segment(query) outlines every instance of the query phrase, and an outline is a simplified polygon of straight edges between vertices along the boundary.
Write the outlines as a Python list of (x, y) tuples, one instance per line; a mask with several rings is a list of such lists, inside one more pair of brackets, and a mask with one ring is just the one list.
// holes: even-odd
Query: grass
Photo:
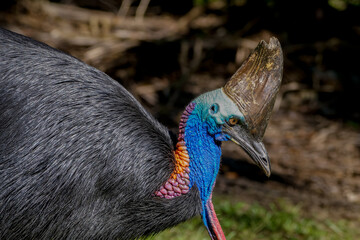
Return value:
[[(337, 239), (348, 240), (356, 239), (360, 234), (359, 230), (352, 227), (351, 222), (343, 220), (335, 222), (330, 220), (321, 221), (314, 218), (312, 219), (303, 216), (302, 209), (298, 206), (293, 205), (284, 201), (280, 201), (275, 204), (271, 204), (266, 208), (257, 204), (248, 204), (241, 202), (234, 202), (230, 200), (221, 200), (217, 198), (214, 201), (215, 208), (227, 240), (278, 240), (282, 239), (293, 240), (339, 240)], [(210, 238), (199, 216), (193, 219), (161, 233), (152, 238), (155, 240), (209, 240)]]

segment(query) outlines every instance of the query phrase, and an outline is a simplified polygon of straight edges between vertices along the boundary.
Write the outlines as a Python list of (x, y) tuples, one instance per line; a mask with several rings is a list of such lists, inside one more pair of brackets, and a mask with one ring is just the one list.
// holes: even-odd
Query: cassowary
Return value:
[(225, 239), (211, 201), (212, 192), (219, 169), (221, 154), (221, 142), (230, 140), (241, 146), (266, 173), (270, 176), (270, 162), (264, 146), (261, 141), (270, 116), (282, 76), (283, 57), (279, 42), (273, 37), (268, 44), (262, 41), (250, 56), (223, 88), (202, 94), (188, 105), (180, 119), (178, 139), (174, 141), (167, 128), (154, 119), (121, 85), (102, 72), (62, 52), (24, 36), (2, 29), (0, 33), (0, 239), (134, 239), (154, 234), (200, 214), (212, 239)]

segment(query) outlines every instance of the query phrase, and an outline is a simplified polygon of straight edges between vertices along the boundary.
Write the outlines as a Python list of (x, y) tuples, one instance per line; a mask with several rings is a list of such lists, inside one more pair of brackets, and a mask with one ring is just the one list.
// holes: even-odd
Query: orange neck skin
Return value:
[(177, 174), (180, 174), (186, 172), (186, 171), (189, 166), (190, 159), (189, 158), (188, 152), (187, 152), (185, 143), (182, 139), (182, 141), (179, 141), (176, 146), (176, 150), (174, 151), (175, 159), (175, 168), (172, 174), (171, 173), (171, 178), (175, 179), (177, 178)]
[(189, 171), (190, 173), (189, 164), (190, 160), (186, 147), (185, 142), (182, 140), (177, 143), (176, 148), (174, 152), (175, 160), (175, 167), (169, 179), (161, 186), (159, 190), (155, 192), (155, 196), (163, 198), (170, 199), (179, 196), (183, 194), (187, 194), (189, 191), (189, 186), (190, 182), (189, 177)]

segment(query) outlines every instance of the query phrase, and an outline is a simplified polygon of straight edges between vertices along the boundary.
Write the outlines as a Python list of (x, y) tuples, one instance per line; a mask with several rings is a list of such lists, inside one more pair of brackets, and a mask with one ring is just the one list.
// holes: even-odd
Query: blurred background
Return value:
[[(215, 190), (215, 207), (227, 239), (360, 239), (360, 45), (360, 0), (304, 0), (300, 1), (272, 0), (100, 0), (20, 1), (0, 2), (0, 26), (33, 38), (64, 51), (105, 72), (123, 85), (161, 122), (176, 133), (181, 112), (191, 100), (200, 94), (222, 86), (231, 76), (262, 39), (268, 41), (271, 36), (276, 36), (281, 42), (284, 53), (284, 76), (282, 86), (264, 140), (272, 162), (272, 175), (268, 179), (238, 147), (231, 143), (223, 143), (223, 159)], [(209, 239), (199, 217), (158, 235), (153, 239)]]

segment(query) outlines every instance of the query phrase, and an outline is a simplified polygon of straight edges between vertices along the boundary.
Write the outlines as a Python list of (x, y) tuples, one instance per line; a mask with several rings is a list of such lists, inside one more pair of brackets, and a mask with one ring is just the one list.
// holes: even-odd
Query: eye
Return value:
[(216, 103), (215, 103), (212, 105), (211, 106), (209, 110), (210, 113), (212, 114), (216, 114), (219, 110), (219, 105)]
[(230, 126), (234, 126), (239, 123), (239, 119), (235, 117), (231, 117), (230, 119), (229, 117), (228, 123)]

